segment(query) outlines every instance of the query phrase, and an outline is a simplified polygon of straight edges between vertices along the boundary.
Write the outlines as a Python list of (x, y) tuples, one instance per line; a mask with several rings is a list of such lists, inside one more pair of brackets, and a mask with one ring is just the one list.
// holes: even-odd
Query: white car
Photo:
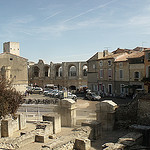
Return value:
[(71, 93), (72, 92), (68, 92), (68, 94), (67, 98), (70, 98), (76, 101), (77, 100), (77, 96), (76, 95)]

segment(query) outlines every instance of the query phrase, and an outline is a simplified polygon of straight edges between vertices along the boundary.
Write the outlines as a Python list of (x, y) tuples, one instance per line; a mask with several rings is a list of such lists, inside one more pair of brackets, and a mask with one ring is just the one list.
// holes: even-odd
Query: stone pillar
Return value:
[(18, 118), (19, 126), (19, 130), (21, 130), (25, 128), (26, 128), (26, 116), (25, 115), (21, 113), (22, 114), (18, 114)]
[(115, 109), (118, 107), (117, 104), (110, 100), (107, 100), (103, 101), (97, 104), (96, 107), (96, 113), (97, 121), (99, 121), (100, 122), (102, 126), (102, 130), (113, 130), (115, 121)]
[(2, 120), (1, 123), (1, 137), (8, 137), (12, 136), (13, 132), (12, 121), (13, 120), (9, 118), (9, 119)]
[(76, 108), (75, 101), (71, 99), (64, 99), (60, 101), (59, 100), (58, 112), (61, 116), (61, 126), (64, 127), (74, 127), (76, 124)]
[(61, 116), (58, 114), (50, 114), (46, 115), (41, 116), (43, 117), (43, 121), (51, 121), (53, 124), (53, 133), (55, 134), (61, 132)]

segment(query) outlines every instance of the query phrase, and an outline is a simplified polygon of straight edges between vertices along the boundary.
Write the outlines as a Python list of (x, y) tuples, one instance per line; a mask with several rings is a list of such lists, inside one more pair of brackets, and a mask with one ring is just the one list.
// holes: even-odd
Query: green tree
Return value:
[(6, 80), (1, 77), (0, 78), (0, 118), (10, 114), (14, 117), (15, 117), (15, 115), (17, 111), (17, 110), (19, 107), (23, 102), (23, 96), (20, 92), (16, 91), (16, 89), (12, 87), (11, 82)]

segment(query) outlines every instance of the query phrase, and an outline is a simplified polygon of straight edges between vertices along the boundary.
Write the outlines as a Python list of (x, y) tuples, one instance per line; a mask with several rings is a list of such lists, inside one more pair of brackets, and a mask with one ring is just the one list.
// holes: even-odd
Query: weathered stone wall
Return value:
[(11, 137), (15, 131), (23, 129), (26, 127), (26, 119), (25, 115), (21, 114), (18, 114), (16, 119), (12, 119), (12, 117), (7, 117), (9, 118), (3, 119), (1, 121), (1, 137)]
[(138, 123), (144, 125), (150, 125), (150, 100), (149, 96), (145, 97), (144, 97), (138, 100), (138, 115), (137, 113), (138, 117)]
[(122, 105), (117, 108), (115, 115), (115, 128), (127, 128), (131, 125), (137, 123), (137, 115), (138, 105), (138, 101), (136, 100), (134, 101), (129, 104)]
[(104, 101), (103, 101), (97, 104), (96, 106), (97, 122), (98, 120), (101, 124), (102, 130), (113, 130), (115, 121), (115, 111), (118, 106), (117, 105), (117, 104), (110, 100), (106, 100)]
[(61, 116), (61, 126), (64, 127), (74, 127), (76, 124), (76, 105), (74, 100), (70, 99), (64, 99), (60, 101), (59, 100), (59, 104), (57, 110), (57, 111)]
[(48, 143), (42, 146), (42, 150), (48, 149), (57, 150), (73, 150), (75, 148), (79, 149), (80, 146), (80, 150), (90, 150), (91, 146), (91, 141), (88, 139), (90, 134), (91, 134), (91, 128), (87, 126), (84, 127), (78, 128), (77, 128), (73, 130), (74, 132), (69, 134), (69, 135), (57, 137), (57, 139), (55, 139)]
[(53, 133), (55, 134), (61, 132), (61, 116), (60, 115), (55, 113), (56, 114), (53, 114), (43, 115), (43, 121), (51, 121), (53, 124)]
[(132, 150), (138, 148), (140, 149), (140, 147), (142, 143), (143, 137), (141, 133), (133, 132), (131, 132), (126, 135), (120, 138), (119, 138), (117, 143), (106, 143), (102, 145), (103, 150)]

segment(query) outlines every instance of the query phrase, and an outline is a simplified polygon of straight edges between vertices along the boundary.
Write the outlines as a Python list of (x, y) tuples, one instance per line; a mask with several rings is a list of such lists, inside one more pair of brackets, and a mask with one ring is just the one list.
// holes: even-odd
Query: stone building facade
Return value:
[[(1, 72), (2, 77), (6, 78), (8, 80), (12, 81), (12, 84), (16, 89), (17, 90), (21, 92), (25, 92), (26, 88), (28, 85), (28, 76), (27, 59), (20, 56), (19, 55), (19, 51), (20, 51), (19, 47), (19, 43), (15, 42), (6, 42), (8, 43), (4, 43), (4, 52), (0, 54), (0, 66)], [(13, 52), (11, 51), (12, 49), (13, 51)]]
[[(88, 77), (91, 76), (88, 80), (88, 87), (94, 92), (102, 93), (103, 95), (110, 96), (121, 96), (132, 95), (135, 93), (135, 89), (138, 89), (143, 90), (144, 88), (144, 84), (142, 80), (144, 76), (144, 52), (137, 48), (132, 50), (124, 49), (119, 49), (118, 47), (118, 49), (107, 55), (100, 55), (103, 56), (98, 59), (98, 56), (94, 61), (91, 59), (87, 61), (88, 65), (88, 66), (92, 67), (91, 63), (95, 63), (96, 69), (96, 70), (92, 72), (89, 68), (88, 73)], [(92, 88), (91, 84), (92, 82), (94, 83), (95, 81), (95, 88)], [(93, 59), (96, 55), (96, 54), (92, 57)]]
[(29, 76), (29, 84), (37, 85), (43, 87), (47, 85), (48, 84), (52, 84), (58, 86), (66, 87), (74, 90), (81, 87), (86, 85), (87, 87), (87, 63), (85, 62), (68, 62), (56, 63), (50, 62), (50, 64), (45, 64), (43, 60), (39, 60), (39, 61), (36, 65), (36, 63), (29, 64), (28, 74)]

